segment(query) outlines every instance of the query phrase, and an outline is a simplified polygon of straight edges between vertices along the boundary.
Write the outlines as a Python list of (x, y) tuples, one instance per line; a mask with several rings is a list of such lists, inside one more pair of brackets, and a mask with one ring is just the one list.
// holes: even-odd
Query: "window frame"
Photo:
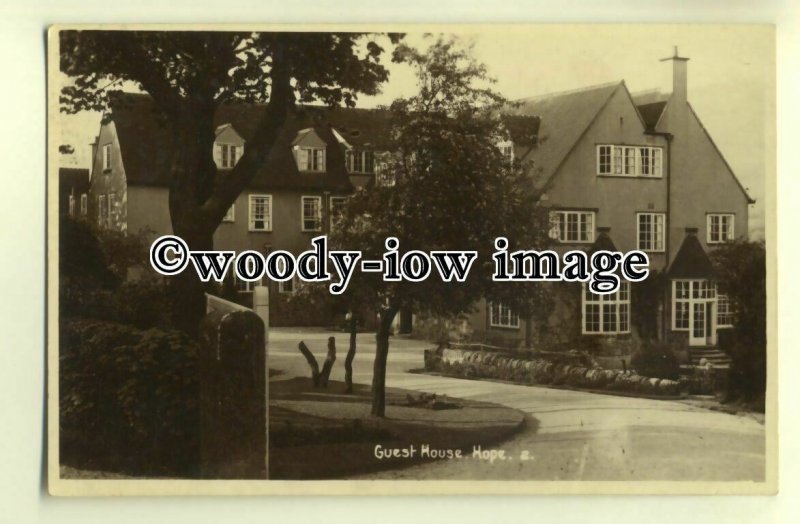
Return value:
[(104, 173), (111, 171), (111, 150), (112, 144), (108, 143), (103, 145), (102, 152), (102, 169)]
[[(649, 253), (665, 253), (665, 238), (667, 225), (666, 220), (666, 213), (662, 212), (636, 212), (636, 241), (637, 249)], [(653, 247), (649, 249), (642, 247), (642, 225), (641, 218), (645, 216), (649, 216), (653, 219), (650, 224), (651, 229), (650, 234)], [(661, 229), (660, 246), (656, 243), (657, 235), (656, 229), (658, 225), (655, 219), (657, 217), (661, 217)]]
[[(326, 172), (327, 162), (327, 147), (318, 147), (296, 146), (295, 153), (296, 164), (300, 172), (311, 173), (321, 173)], [(320, 162), (321, 166), (315, 166), (315, 152), (321, 152)], [(299, 154), (301, 151), (305, 152), (305, 164), (301, 166), (301, 160)]]
[[(323, 228), (323, 211), (322, 206), (323, 202), (321, 196), (307, 195), (301, 195), (301, 232), (321, 232)], [(306, 212), (305, 204), (306, 200), (315, 200), (318, 204), (317, 216), (316, 220), (318, 225), (316, 228), (306, 228), (306, 217), (305, 210)]]
[[(627, 335), (631, 333), (631, 295), (630, 282), (621, 281), (619, 290), (611, 294), (594, 294), (584, 282), (582, 286), (581, 299), (581, 334), (586, 335)], [(598, 330), (587, 330), (588, 311), (589, 307), (596, 308)], [(613, 307), (615, 329), (605, 330), (605, 307)], [(623, 329), (623, 315), (624, 317), (625, 329)]]
[[(692, 313), (693, 309), (693, 304), (700, 303), (717, 302), (718, 295), (716, 282), (706, 279), (676, 279), (671, 281), (671, 326), (672, 331), (689, 331), (690, 327), (689, 317)], [(678, 327), (677, 307), (678, 303), (686, 304), (686, 327)], [(684, 284), (688, 284), (688, 291), (686, 297), (677, 297), (678, 283)], [(698, 284), (698, 291), (695, 297), (695, 284)], [(699, 286), (699, 284), (705, 284), (705, 286)]]
[(68, 195), (68, 216), (73, 217), (75, 216), (75, 198), (73, 194)]
[(99, 194), (97, 198), (97, 210), (98, 227), (106, 227), (107, 216), (106, 218), (105, 214), (108, 210), (107, 203), (107, 195), (103, 194)]
[[(271, 232), (273, 224), (272, 220), (273, 210), (273, 202), (271, 194), (250, 194), (248, 197), (248, 232)], [(256, 220), (254, 217), (254, 207), (256, 199), (264, 199), (268, 203), (267, 208), (267, 212), (262, 220), (265, 221), (264, 228), (257, 228), (253, 226)]]
[[(489, 325), (491, 328), (514, 329), (520, 329), (520, 319), (518, 314), (513, 311), (513, 309), (500, 302), (489, 302), (488, 312), (489, 314)], [(495, 322), (494, 308), (498, 307), (498, 322)], [(504, 312), (507, 313), (508, 322), (503, 322)]]
[[(732, 302), (727, 293), (720, 293), (718, 289), (716, 294), (717, 302), (717, 316), (716, 323), (717, 329), (726, 329), (733, 328), (735, 324), (735, 313)], [(726, 322), (720, 320), (724, 318)], [(723, 313), (723, 306), (725, 310)]]
[[(562, 244), (589, 244), (595, 241), (596, 233), (596, 212), (592, 210), (569, 210), (555, 209), (550, 211), (550, 237), (558, 242)], [(580, 232), (581, 216), (586, 215), (591, 217), (591, 227), (586, 227), (587, 237), (585, 240), (571, 240), (568, 238), (562, 239), (570, 229), (566, 228), (561, 229), (560, 224), (567, 224), (568, 220), (567, 217), (572, 214), (577, 215), (578, 219), (577, 226), (579, 234)], [(556, 226), (553, 221), (555, 215), (564, 215), (558, 226)], [(558, 227), (558, 237), (553, 237), (554, 227)]]
[(86, 193), (82, 193), (80, 197), (80, 212), (81, 216), (87, 216), (88, 212), (88, 196)]
[[(595, 172), (597, 176), (608, 177), (641, 178), (649, 179), (653, 178), (658, 179), (663, 178), (663, 147), (646, 145), (631, 145), (602, 143), (596, 145), (596, 167)], [(643, 166), (647, 166), (646, 171)]]
[(347, 206), (348, 197), (339, 195), (330, 195), (329, 198), (328, 208), (330, 227), (334, 228), (340, 219), (340, 217), (337, 218), (338, 213), (333, 212), (335, 208), (334, 201), (341, 201), (343, 206)]
[[(710, 245), (716, 245), (729, 243), (735, 240), (735, 213), (707, 213), (706, 242)], [(713, 218), (730, 218), (730, 227), (729, 229), (730, 237), (722, 240), (722, 220), (720, 223), (720, 227), (719, 231), (720, 239), (716, 240), (712, 240), (712, 224)]]
[[(376, 161), (376, 155), (375, 151), (368, 149), (358, 149), (354, 148), (347, 151), (347, 155), (346, 159), (347, 163), (347, 169), (349, 173), (374, 175), (376, 171), (375, 169)], [(360, 159), (361, 169), (357, 171), (355, 159), (357, 155)], [(371, 158), (371, 164), (367, 161), (368, 157)], [(368, 165), (371, 165), (371, 169), (368, 169)]]

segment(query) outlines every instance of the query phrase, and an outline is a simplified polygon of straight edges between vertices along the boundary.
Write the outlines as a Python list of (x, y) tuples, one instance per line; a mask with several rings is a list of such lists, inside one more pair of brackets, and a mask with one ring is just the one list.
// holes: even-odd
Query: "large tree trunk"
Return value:
[[(169, 284), (172, 319), (174, 326), (192, 337), (196, 337), (199, 325), (206, 313), (206, 299), (205, 294), (208, 284), (201, 281), (190, 263), (183, 272), (169, 279)], [(213, 250), (213, 232), (198, 230), (193, 228), (187, 231), (181, 228), (174, 233), (184, 239), (192, 250)]]
[(376, 355), (373, 368), (372, 395), (372, 402), (371, 415), (379, 417), (385, 417), (385, 396), (386, 374), (387, 361), (389, 349), (389, 338), (391, 326), (399, 308), (393, 306), (381, 311), (379, 326), (376, 335)]
[(352, 377), (353, 373), (352, 367), (352, 363), (356, 354), (357, 344), (356, 345), (357, 325), (357, 319), (355, 313), (351, 312), (349, 323), (349, 347), (344, 364), (345, 370), (346, 393), (352, 393), (353, 389), (353, 381)]
[[(175, 138), (172, 161), (169, 203), (173, 233), (183, 239), (192, 251), (213, 249), (213, 234), (220, 221), (201, 211), (201, 207), (213, 191), (213, 184), (217, 171), (213, 158), (213, 147), (215, 136), (213, 118), (216, 107), (213, 103), (187, 102), (181, 109), (180, 117), (173, 125)], [(182, 273), (173, 278), (171, 298), (173, 322), (178, 328), (195, 338), (199, 324), (205, 314), (206, 304), (205, 295), (206, 287), (189, 264)]]

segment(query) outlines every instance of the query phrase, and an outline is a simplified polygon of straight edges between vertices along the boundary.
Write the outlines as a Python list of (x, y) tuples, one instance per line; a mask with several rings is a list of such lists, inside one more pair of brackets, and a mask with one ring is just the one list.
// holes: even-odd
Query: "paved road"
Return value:
[[(752, 418), (709, 411), (678, 402), (641, 399), (491, 382), (466, 380), (406, 373), (410, 369), (423, 367), (423, 349), (432, 345), (421, 341), (394, 337), (391, 342), (387, 378), (388, 386), (498, 403), (522, 410), (531, 416), (527, 428), (511, 439), (496, 446), (508, 458), (490, 463), (470, 456), (461, 460), (440, 461), (369, 475), (369, 478), (444, 479), (617, 480), (764, 480), (765, 427)], [(297, 349), (298, 340), (304, 340), (319, 359), (324, 358), (327, 336), (336, 336), (339, 354), (331, 379), (344, 380), (343, 362), (348, 340), (346, 333), (330, 333), (314, 329), (293, 329), (273, 328), (270, 333), (270, 367), (283, 370), (285, 374), (278, 378), (309, 374), (307, 365)], [(358, 354), (354, 364), (354, 381), (370, 384), (375, 350), (374, 334), (363, 334), (358, 337)]]

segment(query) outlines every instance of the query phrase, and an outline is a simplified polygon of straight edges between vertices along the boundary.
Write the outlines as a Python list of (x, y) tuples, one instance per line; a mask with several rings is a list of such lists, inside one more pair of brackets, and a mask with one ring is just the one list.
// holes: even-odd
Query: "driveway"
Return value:
[[(567, 480), (640, 480), (721, 481), (742, 480), (763, 481), (765, 474), (765, 427), (752, 418), (705, 410), (679, 402), (642, 399), (483, 381), (476, 381), (407, 373), (409, 369), (423, 367), (423, 350), (433, 345), (423, 341), (393, 337), (390, 347), (386, 386), (503, 404), (526, 412), (530, 418), (525, 429), (496, 448), (505, 452), (506, 459), (489, 462), (469, 457), (462, 460), (439, 461), (370, 475), (366, 478), (440, 479)], [(327, 336), (336, 336), (337, 360), (331, 375), (332, 380), (344, 380), (344, 361), (349, 335), (316, 329), (274, 328), (270, 332), (269, 367), (285, 372), (272, 380), (308, 374), (308, 367), (296, 344), (303, 339), (320, 362), (325, 358)], [(354, 381), (367, 384), (371, 382), (375, 346), (373, 334), (359, 334), (358, 353), (354, 363)]]

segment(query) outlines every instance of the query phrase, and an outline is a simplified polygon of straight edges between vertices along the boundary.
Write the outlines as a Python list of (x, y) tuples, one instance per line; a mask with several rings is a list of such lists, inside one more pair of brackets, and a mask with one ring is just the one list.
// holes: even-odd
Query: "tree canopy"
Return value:
[[(137, 89), (151, 96), (162, 120), (176, 139), (172, 142), (169, 205), (173, 232), (183, 238), (192, 249), (207, 250), (213, 248), (213, 234), (228, 209), (266, 160), (288, 115), (298, 101), (353, 106), (359, 94), (376, 94), (389, 73), (381, 63), (383, 50), (379, 35), (367, 33), (349, 33), (198, 31), (120, 31), (70, 30), (60, 32), (60, 68), (72, 81), (61, 90), (61, 109), (66, 112), (107, 109), (111, 92), (116, 89)], [(263, 102), (266, 106), (241, 158), (234, 168), (223, 176), (218, 172), (212, 156), (215, 134), (214, 116), (220, 104), (238, 101)], [(184, 272), (175, 280), (175, 314), (181, 328), (193, 335), (204, 312), (204, 284), (188, 272)], [(391, 34), (388, 41), (397, 42), (401, 35)]]
[(343, 248), (361, 250), (365, 259), (380, 259), (386, 250), (385, 238), (397, 237), (400, 251), (469, 250), (478, 251), (478, 257), (465, 282), (445, 282), (433, 275), (421, 282), (386, 282), (377, 275), (356, 274), (350, 284), (351, 293), (364, 296), (366, 287), (380, 311), (378, 350), (373, 381), (373, 415), (383, 416), (384, 410), (383, 394), (389, 327), (400, 308), (407, 307), (418, 313), (449, 316), (469, 311), (479, 299), (499, 292), (492, 278), (493, 263), (490, 257), (496, 236), (506, 236), (513, 244), (536, 248), (542, 235), (546, 238), (547, 226), (536, 218), (546, 215), (539, 210), (537, 193), (526, 173), (526, 165), (508, 161), (497, 145), (508, 138), (500, 116), (507, 102), (493, 90), (484, 66), (475, 62), (468, 50), (461, 49), (453, 41), (438, 39), (425, 53), (401, 45), (396, 52), (416, 68), (418, 91), (414, 96), (395, 101), (391, 106), (393, 149), (381, 162), (379, 178), (385, 182), (353, 196), (332, 235), (332, 243)]

